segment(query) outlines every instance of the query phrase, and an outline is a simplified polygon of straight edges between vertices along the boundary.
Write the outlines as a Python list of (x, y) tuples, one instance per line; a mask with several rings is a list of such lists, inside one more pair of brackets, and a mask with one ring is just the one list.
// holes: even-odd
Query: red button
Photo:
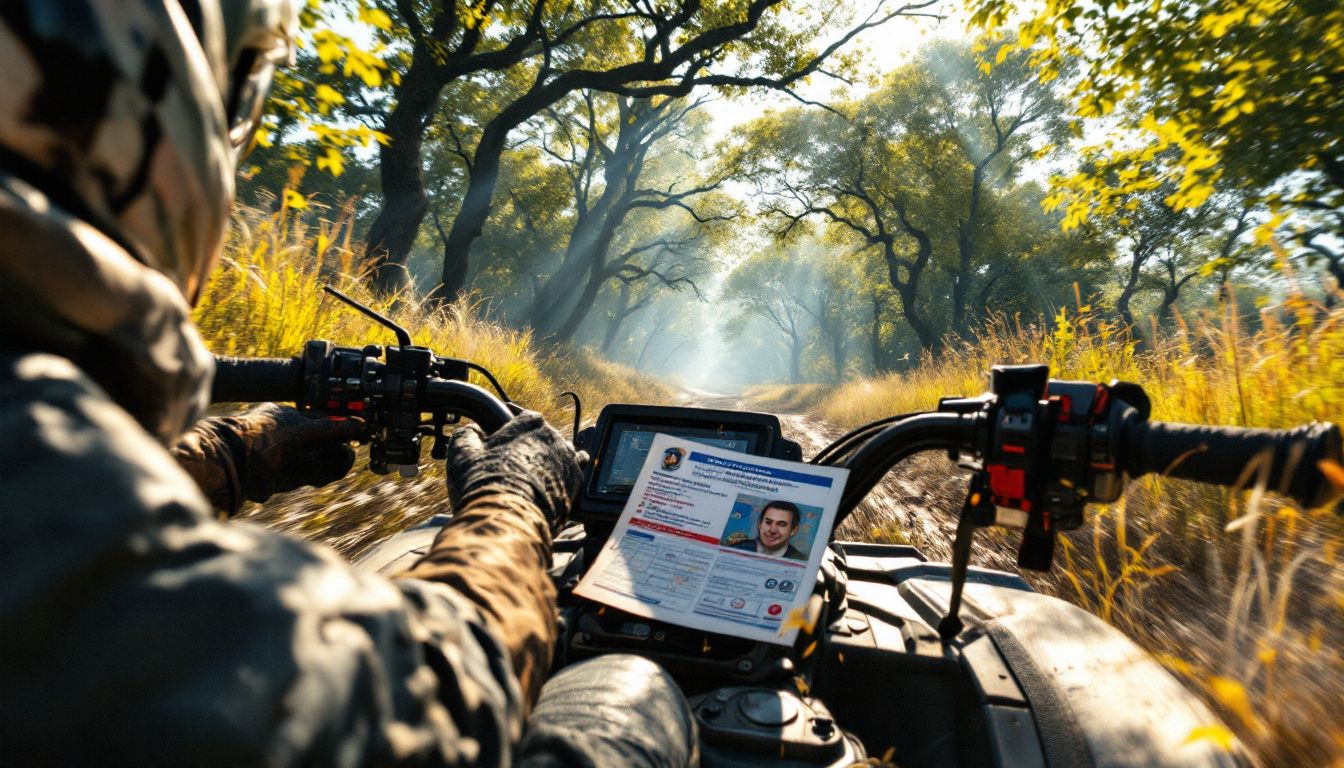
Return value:
[(779, 615), (782, 611), (782, 606), (776, 603), (768, 606), (767, 611), (769, 615), (774, 616)]
[(1012, 468), (1002, 465), (990, 465), (986, 468), (990, 476), (990, 489), (995, 495), (1018, 501), (1024, 497), (1025, 485), (1025, 470), (1018, 468)]

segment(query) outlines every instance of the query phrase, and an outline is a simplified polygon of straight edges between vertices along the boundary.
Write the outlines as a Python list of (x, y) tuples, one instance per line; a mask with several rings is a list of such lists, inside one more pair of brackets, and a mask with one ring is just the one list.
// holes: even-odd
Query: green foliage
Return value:
[(860, 277), (855, 284), (873, 316), (870, 336), (876, 368), (888, 367), (882, 339), (896, 340), (893, 316), (913, 331), (919, 348), (932, 349), (946, 330), (964, 333), (990, 303), (1009, 311), (1046, 312), (1069, 294), (1073, 281), (1090, 279), (1109, 252), (1093, 229), (1059, 237), (1057, 223), (1039, 212), (1042, 193), (1037, 185), (1017, 181), (1024, 164), (1048, 154), (1067, 136), (1070, 125), (1059, 97), (1026, 69), (1026, 54), (1012, 53), (985, 72), (970, 47), (940, 41), (925, 48), (914, 61), (889, 73), (878, 90), (828, 112), (798, 109), (765, 116), (737, 133), (733, 147), (732, 166), (758, 189), (759, 212), (785, 239), (800, 231), (804, 221), (822, 224), (833, 249), (858, 260)]
[(1112, 213), (1125, 195), (1169, 184), (1168, 204), (1177, 211), (1204, 203), (1220, 178), (1290, 204), (1336, 208), (1344, 204), (1344, 141), (1337, 127), (1344, 122), (1344, 7), (1334, 0), (1163, 0), (1147, 3), (1058, 0), (1030, 4), (1009, 0), (970, 0), (974, 23), (997, 30), (1016, 25), (1017, 49), (1035, 48), (1030, 60), (1044, 81), (1057, 75), (1064, 60), (1082, 59), (1082, 74), (1071, 86), (1076, 107), (1081, 117), (1115, 116), (1134, 136), (1108, 140), (1088, 150), (1085, 169), (1058, 180), (1071, 224), (1092, 213)]
[[(334, 0), (309, 0), (301, 15), (299, 48), (295, 67), (276, 73), (266, 115), (255, 140), (261, 149), (278, 149), (290, 165), (311, 166), (339, 178), (361, 149), (389, 140), (386, 135), (368, 125), (342, 118), (367, 106), (368, 95), (398, 82), (400, 76), (394, 67), (400, 56), (389, 46), (391, 26), (388, 14), (371, 6), (369, 0), (341, 3)], [(370, 33), (371, 43), (336, 32), (333, 26), (361, 28)]]

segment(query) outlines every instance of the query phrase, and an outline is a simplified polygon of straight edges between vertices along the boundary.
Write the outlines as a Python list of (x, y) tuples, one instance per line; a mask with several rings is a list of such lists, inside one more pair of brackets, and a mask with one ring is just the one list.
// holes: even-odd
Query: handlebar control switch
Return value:
[(1150, 401), (1139, 385), (1123, 382), (1108, 384), (1050, 379), (1045, 365), (995, 366), (990, 375), (991, 390), (977, 398), (961, 398), (940, 402), (940, 411), (975, 415), (980, 427), (966, 432), (973, 437), (955, 452), (960, 465), (978, 476), (963, 514), (973, 515), (972, 526), (997, 525), (1023, 529), (1018, 561), (1020, 567), (1047, 571), (1052, 564), (1055, 534), (1081, 526), (1085, 504), (1118, 500), (1127, 479), (1120, 456), (1123, 434), (1129, 425), (1146, 420)]

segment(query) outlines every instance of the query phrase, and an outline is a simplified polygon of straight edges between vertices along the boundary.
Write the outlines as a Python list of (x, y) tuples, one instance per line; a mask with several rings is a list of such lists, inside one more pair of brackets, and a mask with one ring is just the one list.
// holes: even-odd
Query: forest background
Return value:
[[(518, 400), (554, 414), (553, 392), (579, 387), (588, 400), (670, 398), (678, 391), (744, 392), (764, 408), (803, 410), (841, 426), (979, 391), (989, 364), (1046, 360), (1060, 377), (1139, 380), (1153, 394), (1158, 418), (1275, 427), (1344, 415), (1344, 139), (1344, 9), (1329, 0), (1162, 0), (1152, 3), (993, 0), (644, 2), (308, 0), (297, 64), (279, 75), (269, 117), (239, 178), (240, 209), (224, 262), (197, 317), (216, 352), (290, 355), (308, 337), (363, 343), (372, 331), (317, 295), (319, 281), (335, 282), (397, 315), (442, 352), (465, 355), (493, 369)], [(1159, 482), (1142, 484), (1122, 505), (1102, 510), (1057, 579), (1040, 585), (1125, 628), (1216, 704), (1225, 719), (1191, 738), (1243, 743), (1267, 763), (1320, 764), (1343, 761), (1344, 569), (1336, 562), (1342, 528), (1328, 513)], [(386, 532), (408, 522), (405, 513), (364, 518), (350, 530)], [(923, 544), (911, 531), (878, 521), (863, 536)], [(304, 516), (299, 529), (329, 528), (339, 509)]]

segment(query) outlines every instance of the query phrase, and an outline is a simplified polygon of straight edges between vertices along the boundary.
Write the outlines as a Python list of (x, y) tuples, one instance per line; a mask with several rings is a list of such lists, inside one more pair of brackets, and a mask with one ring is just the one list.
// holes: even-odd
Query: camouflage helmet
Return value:
[(54, 202), (113, 238), (145, 265), (168, 276), (193, 303), (219, 251), (233, 193), (237, 159), (253, 137), (275, 66), (292, 58), (299, 0), (8, 0), (0, 4), (0, 66), (7, 83), (0, 91), (0, 167), (41, 190)]

